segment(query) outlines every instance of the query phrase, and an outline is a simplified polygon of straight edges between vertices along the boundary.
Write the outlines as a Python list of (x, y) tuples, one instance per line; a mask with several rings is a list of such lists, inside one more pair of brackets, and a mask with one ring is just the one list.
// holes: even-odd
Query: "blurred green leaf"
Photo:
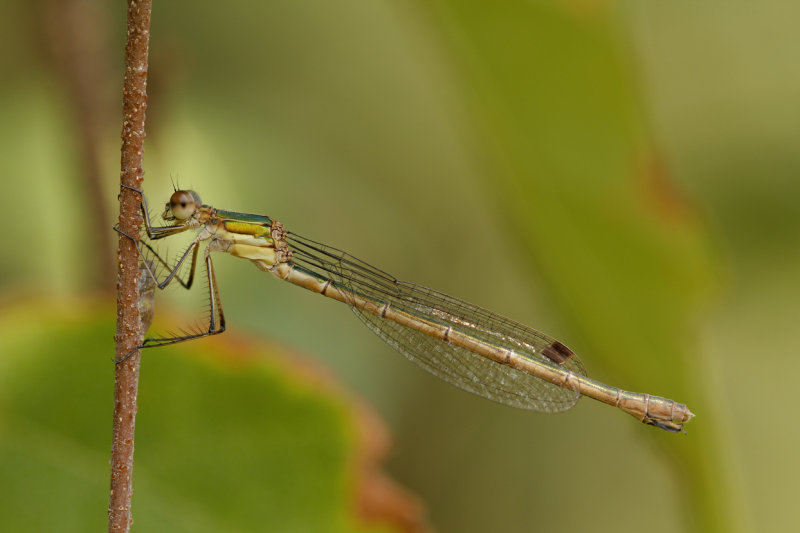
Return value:
[[(145, 353), (142, 363), (134, 477), (134, 531), (214, 531), (349, 532), (388, 531), (387, 526), (364, 526), (354, 515), (357, 471), (354, 411), (321, 377), (309, 377), (276, 362), (275, 356), (242, 343), (231, 345), (229, 341), (203, 342)], [(106, 526), (113, 381), (113, 313), (79, 307), (54, 309), (42, 300), (6, 307), (0, 315), (0, 477), (7, 489), (0, 501), (3, 531), (98, 531)]]
[(490, 15), (474, 3), (441, 0), (439, 18), (455, 47), (454, 53), (472, 89), (469, 95), (489, 162), (493, 167), (486, 188), (521, 246), (520, 255), (543, 276), (552, 295), (551, 305), (572, 323), (579, 353), (585, 353), (590, 375), (608, 379), (615, 386), (666, 396), (687, 404), (701, 419), (688, 427), (693, 441), (650, 434), (673, 460), (675, 471), (681, 472), (688, 520), (701, 530), (731, 530), (727, 495), (717, 488), (723, 469), (718, 454), (710, 400), (697, 389), (699, 378), (692, 379), (699, 348), (695, 345), (694, 320), (708, 297), (716, 274), (707, 230), (672, 181), (650, 139), (630, 58), (623, 53), (613, 8), (580, 4), (516, 1), (497, 6)]

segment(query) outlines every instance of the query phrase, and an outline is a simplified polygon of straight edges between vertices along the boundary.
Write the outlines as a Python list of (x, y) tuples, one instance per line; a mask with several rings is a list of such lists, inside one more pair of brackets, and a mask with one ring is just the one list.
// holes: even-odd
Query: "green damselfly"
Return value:
[[(348, 305), (363, 322), (387, 343), (423, 369), (460, 388), (509, 406), (550, 413), (571, 409), (582, 395), (620, 408), (646, 424), (677, 433), (694, 416), (685, 405), (662, 397), (630, 392), (588, 378), (582, 362), (567, 346), (548, 335), (461, 300), (422, 286), (400, 280), (342, 251), (286, 230), (281, 223), (267, 216), (222, 210), (203, 203), (196, 191), (176, 190), (166, 205), (162, 217), (169, 225), (152, 226), (146, 201), (140, 190), (130, 189), (142, 194), (144, 222), (141, 240), (127, 235), (136, 241), (146, 267), (156, 264), (166, 268), (167, 274), (159, 280), (154, 267), (148, 269), (160, 290), (175, 280), (187, 289), (192, 285), (201, 244), (207, 243), (203, 256), (208, 282), (210, 317), (207, 329), (171, 337), (146, 338), (141, 348), (171, 344), (220, 333), (226, 328), (210, 251), (225, 252), (251, 261), (260, 269), (286, 281)], [(172, 267), (158, 255), (149, 242), (182, 233), (192, 229), (198, 233)], [(188, 264), (188, 278), (184, 279), (178, 274)]]

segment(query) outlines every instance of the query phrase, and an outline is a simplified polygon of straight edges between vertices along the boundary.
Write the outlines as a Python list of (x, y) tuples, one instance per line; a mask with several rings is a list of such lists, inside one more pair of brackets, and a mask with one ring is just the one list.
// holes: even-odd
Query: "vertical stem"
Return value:
[[(146, 81), (148, 64), (151, 0), (128, 0), (127, 25), (127, 38), (125, 52), (125, 73), (123, 97), (123, 116), (121, 159), (121, 184), (141, 189), (143, 172), (142, 163), (146, 101)], [(128, 532), (131, 524), (132, 469), (133, 463), (135, 419), (136, 415), (140, 353), (136, 353), (123, 363), (116, 365), (115, 378), (113, 432), (111, 463), (111, 483), (108, 532)], [(141, 344), (143, 334), (140, 324), (137, 282), (139, 274), (137, 250), (135, 244), (122, 235), (119, 240), (118, 259), (116, 357), (120, 359)], [(139, 212), (141, 197), (132, 190), (121, 188), (119, 226), (121, 230), (129, 235), (138, 235), (141, 221)]]

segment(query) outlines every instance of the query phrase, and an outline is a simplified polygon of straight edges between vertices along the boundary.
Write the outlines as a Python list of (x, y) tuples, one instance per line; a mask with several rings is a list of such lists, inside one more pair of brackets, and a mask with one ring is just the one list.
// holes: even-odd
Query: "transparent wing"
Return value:
[[(353, 293), (429, 321), (451, 327), (455, 330), (492, 345), (511, 350), (523, 357), (545, 365), (558, 366), (542, 353), (558, 342), (551, 337), (482, 308), (426, 287), (398, 280), (344, 252), (290, 233), (286, 239), (293, 251), (292, 264), (322, 279), (328, 279), (348, 293)], [(573, 407), (580, 397), (579, 393), (553, 384), (511, 367), (503, 365), (465, 349), (429, 336), (403, 325), (352, 306), (353, 310), (364, 323), (386, 342), (409, 359), (430, 373), (460, 388), (500, 403), (515, 407), (550, 413), (565, 411)], [(559, 366), (579, 375), (587, 374), (577, 355), (571, 355)]]

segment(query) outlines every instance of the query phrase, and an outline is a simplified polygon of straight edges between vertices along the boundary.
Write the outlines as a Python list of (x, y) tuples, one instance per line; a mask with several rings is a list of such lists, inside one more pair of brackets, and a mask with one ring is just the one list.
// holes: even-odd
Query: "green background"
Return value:
[[(171, 178), (221, 208), (267, 214), (303, 235), (337, 246), (400, 277), (464, 298), (556, 336), (582, 356), (590, 375), (610, 384), (684, 401), (698, 415), (680, 436), (645, 427), (616, 410), (585, 399), (570, 413), (548, 416), (505, 408), (440, 383), (393, 353), (342, 306), (284, 284), (233, 258), (218, 257), (216, 266), (231, 338), (270, 345), (268, 351), (314, 359), (380, 413), (394, 434), (387, 472), (421, 500), (437, 531), (772, 531), (790, 528), (798, 483), (795, 377), (798, 373), (799, 213), (800, 64), (797, 60), (799, 6), (793, 2), (604, 2), (600, 0), (480, 2), (439, 0), (432, 2), (157, 2), (153, 10), (144, 186), (155, 212), (171, 192)], [(11, 2), (0, 23), (4, 80), (0, 87), (3, 252), (0, 261), (0, 454), (0, 481), (15, 498), (0, 498), (5, 530), (20, 531), (37, 510), (14, 502), (39, 501), (63, 514), (52, 530), (104, 521), (111, 407), (113, 299), (102, 273), (113, 273), (112, 226), (117, 206), (124, 13), (121, 4), (81, 2)], [(321, 394), (315, 413), (278, 393), (284, 388), (309, 387), (254, 357), (251, 370), (214, 377), (215, 344), (202, 340), (175, 352), (144, 353), (133, 504), (137, 530), (175, 530), (168, 523), (210, 516), (244, 532), (366, 528), (352, 513), (353, 414), (338, 393)], [(290, 474), (311, 456), (321, 465), (298, 473), (299, 479), (317, 474), (332, 498), (326, 507), (312, 494), (306, 506), (276, 505), (280, 493), (305, 490)], [(175, 425), (194, 446), (192, 476), (182, 474), (165, 428), (198, 414), (208, 413), (205, 423)], [(280, 461), (286, 468), (272, 480), (233, 477), (243, 469), (237, 446), (266, 469)], [(192, 321), (198, 317), (169, 290), (156, 304), (162, 318)], [(65, 399), (80, 395), (85, 375), (106, 381), (89, 407)], [(147, 409), (178, 376), (182, 400), (166, 410)], [(264, 505), (273, 522), (244, 517), (245, 494)], [(79, 126), (89, 120), (97, 131), (88, 159)], [(276, 454), (275, 425), (285, 428), (277, 442), (298, 453), (295, 463)], [(76, 53), (63, 53), (65, 28), (80, 36)], [(109, 302), (71, 313), (62, 310), (86, 299)], [(99, 182), (87, 182), (87, 159), (100, 166)], [(185, 506), (149, 506), (162, 493)], [(285, 417), (253, 407), (272, 401)], [(159, 477), (147, 473), (170, 466), (176, 473)], [(91, 115), (76, 103), (76, 94), (88, 101)], [(33, 405), (45, 390), (51, 401)]]

